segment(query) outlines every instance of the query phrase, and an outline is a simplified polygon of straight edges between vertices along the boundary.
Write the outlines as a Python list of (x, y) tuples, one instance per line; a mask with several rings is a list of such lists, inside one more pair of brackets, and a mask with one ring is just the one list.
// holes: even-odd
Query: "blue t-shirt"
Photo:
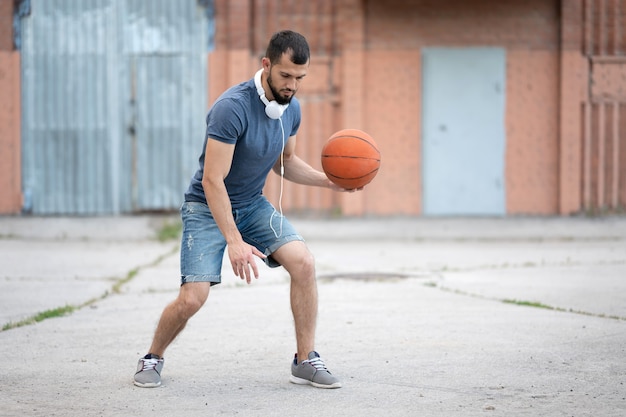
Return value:
[(268, 174), (278, 159), (290, 136), (295, 135), (301, 122), (301, 112), (298, 100), (294, 97), (280, 119), (270, 119), (265, 113), (265, 106), (260, 99), (256, 90), (253, 78), (229, 89), (218, 98), (209, 111), (206, 118), (207, 127), (198, 169), (193, 177), (185, 194), (185, 201), (207, 203), (202, 184), (202, 180), (207, 140), (215, 140), (235, 145), (231, 168), (225, 180), (225, 184), (233, 209), (245, 207), (250, 201), (261, 194)]

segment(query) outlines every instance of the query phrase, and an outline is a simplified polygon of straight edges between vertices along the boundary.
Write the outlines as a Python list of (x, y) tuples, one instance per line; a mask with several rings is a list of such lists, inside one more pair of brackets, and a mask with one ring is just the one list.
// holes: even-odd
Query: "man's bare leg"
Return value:
[(326, 367), (319, 355), (309, 358), (309, 353), (315, 350), (315, 336), (318, 307), (318, 296), (315, 271), (314, 259), (303, 241), (294, 241), (284, 245), (272, 255), (282, 264), (291, 276), (290, 298), (296, 333), (298, 363), (291, 366), (290, 382), (298, 384), (310, 384), (319, 388), (340, 388), (342, 384)]
[(284, 245), (273, 254), (274, 258), (289, 272), (291, 278), (290, 291), (290, 298), (292, 313), (294, 318), (298, 358), (299, 362), (308, 358), (308, 354), (315, 349), (315, 336), (318, 307), (318, 297), (315, 273), (315, 265), (313, 257), (304, 243), (300, 241), (293, 241)]
[(208, 298), (210, 287), (210, 283), (206, 282), (191, 282), (181, 286), (178, 297), (164, 309), (158, 324), (149, 352), (163, 358), (165, 350), (185, 327), (187, 322), (202, 306)]

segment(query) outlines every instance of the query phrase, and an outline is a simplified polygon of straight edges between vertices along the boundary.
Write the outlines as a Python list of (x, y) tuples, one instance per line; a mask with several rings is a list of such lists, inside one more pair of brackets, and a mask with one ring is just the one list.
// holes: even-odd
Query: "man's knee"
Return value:
[(301, 252), (297, 258), (291, 263), (291, 267), (288, 271), (293, 279), (296, 279), (304, 281), (311, 280), (315, 281), (315, 260), (313, 255), (307, 250)]
[(187, 283), (182, 286), (177, 300), (180, 313), (187, 319), (194, 315), (204, 304), (208, 297), (210, 287), (210, 283)]
[(308, 248), (302, 241), (293, 241), (284, 245), (273, 254), (274, 258), (288, 271), (292, 278), (314, 278), (315, 274), (315, 260)]
[(305, 255), (302, 257), (301, 262), (301, 266), (303, 274), (308, 276), (315, 277), (315, 260), (313, 255), (307, 250)]

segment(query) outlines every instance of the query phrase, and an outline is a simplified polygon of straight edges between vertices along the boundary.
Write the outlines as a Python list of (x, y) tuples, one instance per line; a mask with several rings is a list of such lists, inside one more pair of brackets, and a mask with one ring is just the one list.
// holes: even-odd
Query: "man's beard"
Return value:
[(292, 95), (286, 98), (280, 95), (278, 91), (274, 88), (271, 76), (271, 73), (268, 77), (267, 81), (271, 92), (274, 99), (278, 104), (283, 105), (289, 104), (291, 100), (294, 96), (296, 91), (295, 92), (294, 90)]

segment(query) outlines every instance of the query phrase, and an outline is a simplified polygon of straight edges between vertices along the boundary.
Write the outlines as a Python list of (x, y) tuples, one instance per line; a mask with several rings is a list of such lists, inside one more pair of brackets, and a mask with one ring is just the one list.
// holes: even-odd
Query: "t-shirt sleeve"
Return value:
[(214, 139), (226, 143), (235, 144), (237, 140), (245, 129), (246, 118), (244, 116), (244, 111), (241, 107), (235, 100), (227, 99), (222, 99), (215, 103), (207, 116), (207, 122), (206, 137)]

